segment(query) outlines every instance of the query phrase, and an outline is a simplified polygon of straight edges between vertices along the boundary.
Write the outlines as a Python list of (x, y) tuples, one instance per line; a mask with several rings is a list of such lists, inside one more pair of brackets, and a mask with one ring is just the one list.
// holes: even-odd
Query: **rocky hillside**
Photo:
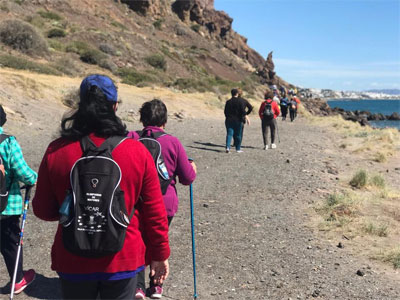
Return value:
[(0, 0), (0, 66), (18, 69), (28, 69), (35, 72), (57, 75), (80, 76), (93, 72), (109, 73), (124, 83), (140, 86), (156, 85), (169, 87), (181, 90), (212, 91), (218, 94), (225, 94), (233, 87), (242, 87), (250, 96), (261, 94), (269, 84), (288, 85), (275, 74), (271, 53), (267, 60), (247, 45), (247, 39), (236, 32), (232, 28), (233, 19), (224, 12), (214, 10), (214, 0), (145, 0), (141, 1), (119, 0)]

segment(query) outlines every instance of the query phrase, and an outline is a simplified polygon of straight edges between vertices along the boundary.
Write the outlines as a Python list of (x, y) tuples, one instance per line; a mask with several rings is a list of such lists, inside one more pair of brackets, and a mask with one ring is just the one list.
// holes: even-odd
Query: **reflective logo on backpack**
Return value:
[(150, 133), (151, 135), (147, 136), (145, 132), (138, 132), (139, 136), (140, 136), (139, 141), (148, 149), (154, 160), (158, 175), (160, 183), (162, 193), (164, 196), (171, 181), (171, 180), (162, 155), (162, 149), (161, 144), (156, 139), (166, 134), (162, 132)]

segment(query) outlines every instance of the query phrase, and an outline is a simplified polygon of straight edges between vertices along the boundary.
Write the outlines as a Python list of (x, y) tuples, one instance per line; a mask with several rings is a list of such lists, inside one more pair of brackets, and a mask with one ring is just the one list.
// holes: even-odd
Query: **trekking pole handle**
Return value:
[(25, 195), (25, 200), (29, 200), (31, 195), (31, 191), (33, 187), (33, 185), (25, 185), (21, 187), (21, 189), (25, 189), (26, 190)]

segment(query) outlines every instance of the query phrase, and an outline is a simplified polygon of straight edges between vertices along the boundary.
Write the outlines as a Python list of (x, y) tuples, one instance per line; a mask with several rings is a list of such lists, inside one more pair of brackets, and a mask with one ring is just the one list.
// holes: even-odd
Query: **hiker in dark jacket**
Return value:
[[(259, 115), (262, 122), (262, 131), (264, 146), (264, 150), (267, 150), (269, 148), (268, 141), (268, 127), (270, 128), (271, 136), (271, 149), (276, 149), (276, 144), (274, 143), (275, 139), (276, 119), (279, 116), (280, 112), (278, 104), (271, 99), (274, 95), (272, 91), (267, 91), (264, 96), (265, 100), (261, 105), (259, 111)], [(267, 112), (266, 106), (268, 109), (269, 107), (270, 116)]]
[(289, 101), (287, 97), (285, 97), (281, 99), (280, 106), (282, 116), (282, 120), (285, 120), (287, 115), (288, 109), (288, 103)]
[[(23, 200), (20, 190), (19, 182), (29, 185), (34, 185), (37, 178), (37, 173), (30, 168), (25, 161), (19, 144), (14, 136), (4, 136), (2, 127), (5, 123), (7, 119), (6, 114), (2, 106), (0, 104), (0, 133), (2, 141), (0, 144), (0, 156), (2, 160), (0, 171), (5, 175), (8, 194), (7, 204), (5, 208), (0, 214), (0, 250), (5, 262), (8, 274), (12, 280), (17, 255), (20, 236), (20, 220), (23, 209)], [(19, 295), (35, 278), (36, 274), (33, 268), (23, 272), (23, 248), (21, 249), (20, 255), (16, 272), (16, 277), (14, 293)], [(2, 276), (6, 276), (3, 272)]]
[(246, 119), (246, 116), (251, 113), (253, 108), (248, 101), (244, 99), (239, 97), (239, 93), (238, 89), (232, 89), (231, 94), (232, 94), (232, 98), (226, 102), (224, 113), (226, 118), (225, 123), (226, 128), (227, 132), (226, 141), (226, 152), (229, 154), (232, 137), (233, 137), (236, 150), (237, 154), (243, 152), (241, 149), (243, 123)]

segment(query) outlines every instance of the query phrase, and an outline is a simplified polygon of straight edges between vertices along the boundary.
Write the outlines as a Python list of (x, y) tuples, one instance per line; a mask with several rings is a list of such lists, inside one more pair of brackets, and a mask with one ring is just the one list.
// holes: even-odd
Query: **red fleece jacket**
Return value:
[[(101, 272), (112, 273), (126, 271), (132, 271), (145, 264), (144, 258), (146, 249), (139, 230), (139, 213), (143, 223), (143, 229), (149, 238), (149, 242), (146, 246), (153, 260), (162, 261), (167, 259), (170, 254), (167, 216), (153, 159), (147, 149), (139, 142), (127, 138), (112, 152), (113, 158), (120, 167), (122, 174), (120, 185), (121, 190), (125, 193), (126, 208), (131, 211), (141, 195), (143, 200), (140, 206), (140, 212), (136, 211), (127, 229), (123, 249), (114, 255), (98, 258), (88, 258), (77, 256), (69, 252), (64, 248), (62, 240), (62, 227), (58, 226), (51, 252), (52, 263), (51, 268), (57, 272), (70, 273), (90, 273)], [(69, 174), (74, 162), (82, 156), (82, 152), (79, 141), (72, 142), (61, 138), (52, 142), (48, 147), (40, 166), (35, 197), (32, 202), (34, 214), (39, 218), (46, 221), (59, 221), (59, 216), (58, 210), (65, 196), (65, 192), (70, 186)], [(105, 139), (91, 135), (91, 139), (98, 147)]]
[(260, 119), (263, 119), (263, 114), (265, 106), (267, 103), (267, 102), (271, 104), (271, 107), (274, 114), (274, 119), (275, 119), (279, 116), (280, 112), (280, 109), (277, 103), (274, 101), (270, 99), (264, 100), (260, 107), (259, 111), (259, 115)]

